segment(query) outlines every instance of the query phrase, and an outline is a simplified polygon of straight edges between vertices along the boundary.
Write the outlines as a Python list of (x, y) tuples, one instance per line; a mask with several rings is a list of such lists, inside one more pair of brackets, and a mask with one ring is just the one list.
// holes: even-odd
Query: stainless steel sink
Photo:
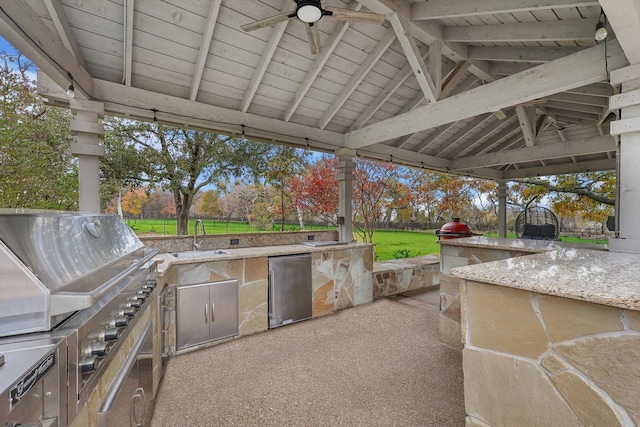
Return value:
[(230, 251), (218, 249), (212, 250), (194, 251), (186, 252), (170, 253), (171, 256), (178, 258), (188, 258), (203, 257), (207, 257), (217, 255), (228, 255), (232, 253)]

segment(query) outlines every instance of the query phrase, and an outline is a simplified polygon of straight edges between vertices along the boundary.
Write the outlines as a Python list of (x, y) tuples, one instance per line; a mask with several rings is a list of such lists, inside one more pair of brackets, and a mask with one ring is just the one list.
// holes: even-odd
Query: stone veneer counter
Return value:
[(561, 249), (543, 253), (451, 269), (451, 275), (464, 279), (558, 296), (640, 311), (640, 256), (636, 254), (615, 253), (572, 249)]
[(640, 255), (571, 249), (559, 249), (553, 251), (452, 269), (450, 273), (460, 284), (461, 317), (465, 405), (468, 427), (505, 426), (640, 426)]

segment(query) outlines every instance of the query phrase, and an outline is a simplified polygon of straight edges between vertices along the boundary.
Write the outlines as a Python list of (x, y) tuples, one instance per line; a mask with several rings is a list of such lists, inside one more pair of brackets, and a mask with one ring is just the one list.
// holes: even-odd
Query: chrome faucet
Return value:
[(198, 224), (200, 224), (202, 233), (201, 235), (204, 236), (206, 235), (204, 224), (201, 219), (197, 219), (194, 225), (194, 233), (193, 250), (195, 251), (199, 250), (200, 246), (201, 243), (197, 243), (197, 236)]

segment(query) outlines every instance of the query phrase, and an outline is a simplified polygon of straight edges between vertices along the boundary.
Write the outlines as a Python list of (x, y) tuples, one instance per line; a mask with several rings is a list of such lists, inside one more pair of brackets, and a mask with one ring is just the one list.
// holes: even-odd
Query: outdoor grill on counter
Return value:
[[(156, 263), (153, 259), (158, 250), (146, 248), (119, 216), (95, 214), (37, 212), (20, 213), (15, 211), (0, 210), (0, 338), (0, 385), (3, 398), (0, 404), (0, 426), (33, 423), (62, 427), (70, 424), (97, 384), (102, 374), (153, 298), (156, 284)], [(44, 396), (53, 397), (57, 404), (51, 405)], [(34, 417), (34, 410), (36, 419), (26, 419), (24, 413)], [(32, 389), (39, 390), (26, 399)]]

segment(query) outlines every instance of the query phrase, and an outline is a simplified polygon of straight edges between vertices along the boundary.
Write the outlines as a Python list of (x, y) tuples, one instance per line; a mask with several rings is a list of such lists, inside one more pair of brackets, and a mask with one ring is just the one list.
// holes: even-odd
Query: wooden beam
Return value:
[[(468, 151), (475, 147), (479, 147), (485, 139), (488, 139), (492, 135), (497, 135), (498, 132), (502, 132), (511, 125), (516, 118), (515, 112), (511, 110), (505, 119), (499, 120), (492, 126), (488, 126), (480, 133), (476, 135), (473, 139), (469, 139), (459, 146), (457, 156), (461, 157), (467, 154)], [(517, 129), (519, 125), (517, 123), (513, 129)]]
[(44, 0), (45, 5), (53, 22), (57, 32), (65, 46), (69, 50), (82, 66), (86, 68), (86, 63), (76, 39), (59, 0)]
[(552, 144), (540, 145), (533, 147), (528, 146), (524, 148), (485, 154), (462, 158), (457, 158), (451, 161), (449, 166), (451, 170), (466, 169), (472, 169), (475, 167), (488, 167), (514, 163), (519, 163), (535, 161), (539, 160), (596, 154), (616, 150), (616, 142), (614, 136), (606, 135), (587, 139), (571, 140), (558, 144)]
[(546, 22), (542, 22), (469, 26), (444, 27), (443, 32), (443, 40), (448, 42), (479, 43), (514, 42), (559, 41), (593, 40), (595, 26), (598, 20), (586, 19)]
[(536, 138), (534, 123), (535, 117), (535, 108), (527, 107), (522, 105), (518, 105), (515, 109), (517, 114), (520, 126), (522, 130), (523, 136), (527, 146), (533, 146), (535, 142)]
[(441, 89), (443, 71), (442, 70), (442, 43), (439, 39), (429, 45), (429, 50), (430, 54), (428, 58), (429, 62), (428, 67), (428, 71), (437, 93), (435, 98), (439, 98)]
[[(444, 99), (451, 95), (456, 87), (462, 82), (464, 78), (466, 73), (471, 65), (469, 61), (465, 61), (457, 64), (453, 71), (448, 75), (442, 84), (439, 99)], [(477, 81), (477, 79), (474, 75), (472, 81), (469, 81), (470, 85), (471, 85)]]
[[(406, 22), (396, 14), (392, 14), (389, 19), (406, 57), (411, 65), (414, 75), (424, 95), (428, 102), (435, 102), (439, 93), (439, 89), (435, 85), (425, 63), (420, 54), (419, 49), (415, 40), (412, 36)], [(440, 42), (438, 39), (432, 43)], [(429, 56), (433, 59), (432, 55)]]
[(534, 63), (543, 63), (555, 60), (582, 50), (585, 47), (569, 46), (521, 47), (501, 46), (497, 47), (489, 46), (469, 46), (469, 57), (475, 60), (492, 61), (501, 62), (499, 61)]
[(27, 2), (8, 0), (0, 0), (0, 34), (19, 51), (32, 61), (38, 68), (48, 75), (62, 88), (67, 88), (71, 82), (69, 76), (73, 75), (76, 96), (81, 99), (86, 99), (91, 97), (93, 90), (93, 82), (90, 74), (65, 46), (60, 37), (50, 31)]
[(422, 152), (430, 146), (436, 140), (442, 136), (452, 128), (455, 126), (455, 123), (448, 123), (437, 127), (425, 138), (417, 145), (413, 151)]
[(549, 100), (544, 104), (547, 108), (554, 109), (568, 110), (593, 114), (600, 116), (604, 111), (606, 107), (572, 103), (561, 101)]
[(537, 64), (526, 63), (506, 62), (508, 63), (497, 62), (499, 63), (492, 62), (490, 65), (489, 70), (493, 76), (507, 76), (519, 73), (527, 70), (533, 68)]
[(414, 3), (411, 9), (411, 18), (415, 20), (422, 20), (451, 18), (508, 13), (525, 12), (564, 8), (594, 6), (598, 6), (598, 2), (593, 0), (589, 1), (561, 0), (486, 0), (482, 1), (466, 0), (452, 2), (449, 0), (429, 0), (428, 2)]
[(132, 118), (150, 121), (153, 117), (152, 109), (156, 108), (159, 121), (182, 127), (190, 127), (212, 131), (239, 135), (244, 127), (247, 137), (289, 144), (304, 148), (307, 142), (305, 137), (312, 141), (312, 147), (325, 147), (333, 150), (343, 147), (343, 135), (338, 133), (261, 116), (249, 113), (242, 113), (237, 110), (214, 106), (182, 98), (157, 93), (133, 87), (129, 87), (95, 78), (94, 83), (94, 100), (105, 103), (105, 112), (120, 115), (127, 115)]
[(200, 45), (197, 59), (189, 93), (189, 99), (193, 101), (196, 99), (202, 77), (203, 72), (209, 52), (216, 23), (222, 0), (211, 0), (206, 23)]
[[(289, 20), (286, 20), (275, 25), (265, 48), (247, 89), (244, 94), (240, 107), (241, 112), (247, 112), (247, 111), (264, 76), (272, 58), (278, 46), (283, 35)], [(290, 7), (286, 1), (281, 12), (284, 13)]]
[(548, 100), (559, 101), (569, 103), (584, 105), (595, 106), (603, 108), (609, 107), (608, 106), (607, 98), (604, 97), (587, 95), (566, 92), (552, 95), (546, 98)]
[[(348, 148), (354, 149), (392, 139), (401, 136), (455, 121), (519, 104), (573, 88), (579, 87), (606, 79), (608, 74), (604, 66), (604, 45), (598, 45), (560, 59), (541, 65), (522, 73), (516, 74), (476, 88), (459, 95), (447, 98), (437, 102), (345, 134)], [(608, 45), (608, 69), (613, 70), (623, 67), (627, 62), (619, 45), (613, 39)]]
[(318, 125), (319, 129), (324, 129), (344, 103), (351, 95), (384, 53), (396, 38), (396, 35), (393, 29), (389, 29), (385, 34), (378, 42), (372, 51), (354, 73), (340, 93), (320, 119)]
[[(407, 164), (421, 164), (430, 169), (445, 170), (448, 168), (449, 164), (448, 160), (415, 152), (410, 150), (406, 150), (386, 145), (382, 145), (377, 147), (365, 148), (356, 151), (359, 154), (374, 154), (388, 156), (393, 156), (394, 162), (401, 162)], [(390, 159), (386, 159), (382, 158), (387, 161)]]
[[(362, 4), (374, 12), (388, 16), (394, 13), (403, 18), (408, 24), (410, 33), (416, 38), (428, 45), (434, 41), (439, 40), (443, 41), (442, 34), (443, 28), (435, 22), (420, 22), (411, 20), (411, 3), (407, 0), (357, 0)], [(442, 48), (443, 55), (456, 63), (463, 61), (469, 60), (466, 46), (462, 44), (450, 43), (443, 43)], [(490, 82), (496, 80), (489, 72), (489, 64), (481, 61), (471, 61), (471, 66), (469, 71), (485, 82)]]
[[(304, 79), (300, 84), (296, 92), (283, 116), (283, 121), (289, 121), (310, 88), (320, 73), (350, 25), (349, 21), (343, 21), (336, 24), (332, 33), (329, 38), (325, 41), (322, 52), (317, 55), (311, 68), (307, 73)], [(355, 3), (353, 9), (357, 11), (361, 9), (362, 5)]]
[(638, 43), (638, 39), (640, 32), (640, 0), (599, 0), (601, 5), (606, 14), (608, 22), (614, 30), (617, 39), (631, 64), (636, 64), (640, 63), (640, 43)]
[(537, 176), (544, 176), (597, 171), (612, 170), (616, 169), (616, 160), (608, 158), (607, 159), (597, 160), (575, 163), (571, 162), (565, 164), (541, 167), (524, 168), (517, 170), (505, 171), (503, 174), (504, 179), (510, 179), (523, 178)]

